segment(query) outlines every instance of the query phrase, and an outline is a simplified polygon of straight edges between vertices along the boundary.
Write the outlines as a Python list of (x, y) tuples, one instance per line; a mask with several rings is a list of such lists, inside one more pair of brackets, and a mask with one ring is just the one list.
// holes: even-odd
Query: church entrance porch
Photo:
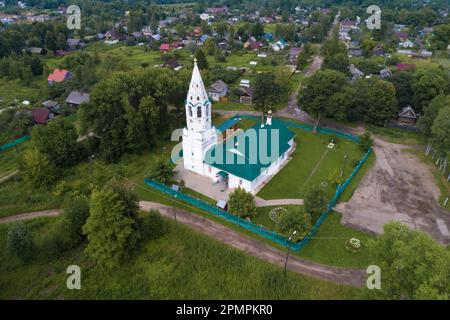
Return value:
[(198, 192), (203, 194), (208, 197), (217, 200), (228, 200), (228, 194), (234, 189), (226, 188), (224, 186), (224, 182), (215, 182), (210, 178), (206, 176), (202, 176), (186, 169), (184, 167), (183, 163), (179, 163), (175, 169), (176, 173), (175, 178), (178, 181), (184, 180), (185, 186)]

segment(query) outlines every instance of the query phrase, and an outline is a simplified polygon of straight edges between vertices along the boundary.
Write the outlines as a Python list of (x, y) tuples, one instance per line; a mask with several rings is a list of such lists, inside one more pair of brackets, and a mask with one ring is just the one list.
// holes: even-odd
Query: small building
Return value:
[(181, 66), (180, 65), (177, 61), (176, 59), (168, 59), (163, 65), (163, 67), (166, 67), (175, 70), (179, 70)]
[(253, 94), (253, 89), (249, 87), (244, 87), (246, 88), (241, 88), (241, 95), (239, 100), (241, 104), (250, 105), (252, 104)]
[(406, 106), (408, 107), (404, 107), (399, 113), (398, 111), (397, 121), (402, 123), (411, 124), (415, 124), (418, 118), (415, 112), (411, 106)]
[(299, 55), (302, 50), (301, 48), (297, 47), (292, 47), (291, 49), (290, 47), (289, 54), (289, 59), (294, 61), (294, 60), (296, 61)]
[(364, 76), (364, 73), (360, 70), (353, 64), (350, 64), (349, 69), (351, 75), (353, 80), (360, 78)]
[(87, 93), (85, 93), (77, 91), (72, 91), (68, 96), (65, 101), (69, 106), (74, 108), (78, 107), (83, 103), (89, 102), (89, 97), (91, 96)]
[(53, 120), (56, 117), (55, 114), (48, 109), (46, 108), (37, 108), (30, 111), (32, 112), (32, 116), (36, 124), (45, 124), (49, 121)]
[(32, 54), (42, 55), (46, 55), (47, 54), (47, 50), (45, 48), (37, 47), (31, 47), (27, 50)]
[(386, 52), (382, 44), (377, 44), (372, 50), (372, 54), (375, 56), (383, 56), (387, 53)]
[(396, 70), (399, 71), (414, 71), (416, 68), (414, 64), (406, 64), (398, 63), (396, 66)]
[(55, 83), (56, 82), (60, 83), (73, 78), (73, 76), (70, 72), (70, 71), (64, 69), (60, 69), (56, 68), (48, 77), (47, 79), (49, 84)]
[(350, 48), (349, 53), (352, 57), (359, 57), (363, 56), (363, 50), (359, 49), (351, 49)]
[(162, 43), (160, 46), (160, 52), (166, 52), (164, 53), (170, 52), (171, 48), (170, 49), (170, 44), (168, 43)]
[(385, 68), (380, 71), (380, 79), (386, 79), (392, 76), (392, 73), (389, 68)]
[(228, 87), (226, 83), (225, 83), (221, 80), (217, 80), (217, 81), (210, 85), (206, 90), (209, 98), (210, 97), (213, 101), (218, 101), (222, 100), (220, 99), (227, 96), (228, 91)]
[(59, 115), (60, 111), (60, 106), (58, 102), (50, 100), (47, 100), (42, 103), (42, 105), (43, 107), (51, 111), (51, 112), (58, 113)]
[(250, 87), (250, 80), (245, 79), (241, 79), (240, 83), (240, 87), (246, 87), (246, 88)]

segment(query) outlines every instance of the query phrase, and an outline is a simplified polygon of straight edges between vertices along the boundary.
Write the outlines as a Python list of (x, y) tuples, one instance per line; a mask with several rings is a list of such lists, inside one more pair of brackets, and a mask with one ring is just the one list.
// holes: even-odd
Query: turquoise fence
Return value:
[[(292, 242), (285, 236), (239, 217), (197, 198), (190, 196), (179, 191), (176, 191), (165, 185), (147, 178), (143, 181), (151, 187), (171, 196), (194, 206), (204, 211), (208, 212), (262, 236), (274, 242), (292, 249), (298, 251), (305, 247), (316, 233), (336, 204), (339, 198), (349, 184), (369, 157), (373, 149), (369, 149), (361, 159), (349, 177), (341, 184), (337, 187), (334, 195), (328, 204), (326, 209), (314, 224), (309, 233), (301, 242)], [(352, 134), (326, 128), (318, 128), (317, 132), (327, 134), (332, 134), (355, 142), (359, 142), (359, 138)], [(314, 128), (309, 125), (297, 123), (292, 121), (275, 119), (281, 121), (289, 127), (297, 128), (310, 131)], [(258, 118), (254, 116), (240, 116), (243, 118)]]
[(0, 146), (0, 151), (3, 151), (11, 148), (30, 139), (30, 136), (23, 136), (23, 137), (16, 139), (10, 142)]

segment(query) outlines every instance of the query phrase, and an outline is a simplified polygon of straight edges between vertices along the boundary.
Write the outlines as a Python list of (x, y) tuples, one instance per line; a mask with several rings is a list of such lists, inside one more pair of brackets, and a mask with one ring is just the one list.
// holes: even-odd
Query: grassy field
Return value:
[[(331, 135), (320, 134), (298, 129), (292, 129), (297, 135), (295, 139), (297, 145), (291, 159), (283, 169), (274, 177), (268, 183), (257, 195), (265, 199), (298, 198), (303, 198), (309, 187), (324, 184), (326, 189), (327, 193), (331, 198), (337, 186), (329, 181), (330, 174), (339, 173), (345, 167), (343, 176), (348, 177), (363, 154), (355, 143), (348, 140), (342, 139), (330, 150), (327, 146), (332, 137)], [(344, 156), (348, 154), (348, 159), (345, 164)]]
[(424, 144), (423, 137), (419, 133), (411, 132), (404, 130), (396, 128), (391, 128), (379, 127), (372, 125), (365, 125), (366, 129), (374, 135), (378, 136), (382, 139), (392, 143), (405, 144)]
[[(37, 243), (36, 257), (31, 263), (24, 265), (9, 255), (6, 249), (6, 225), (0, 225), (0, 299), (353, 299), (359, 296), (361, 290), (313, 279), (289, 272), (284, 278), (282, 269), (249, 256), (190, 230), (182, 225), (166, 221), (168, 232), (162, 237), (155, 240), (147, 241), (135, 256), (110, 272), (99, 269), (84, 255), (82, 247), (76, 248), (60, 257), (50, 256), (43, 250), (44, 241), (50, 230), (54, 229), (59, 218), (42, 218), (27, 222)], [(74, 264), (81, 267), (81, 290), (67, 290), (66, 285), (66, 267)]]

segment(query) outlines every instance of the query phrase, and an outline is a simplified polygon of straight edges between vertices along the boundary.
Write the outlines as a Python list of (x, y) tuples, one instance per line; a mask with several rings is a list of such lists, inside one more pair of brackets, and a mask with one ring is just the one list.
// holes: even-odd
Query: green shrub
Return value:
[(152, 210), (142, 219), (141, 224), (141, 234), (143, 238), (147, 240), (151, 240), (159, 238), (163, 236), (167, 231), (167, 226), (160, 214), (158, 210)]
[(15, 222), (8, 228), (7, 235), (7, 248), (10, 253), (18, 258), (23, 262), (27, 262), (31, 260), (34, 256), (35, 243), (29, 229), (25, 223), (21, 222)]
[(83, 241), (85, 237), (82, 232), (82, 228), (86, 222), (89, 215), (89, 204), (87, 198), (81, 196), (71, 198), (70, 197), (65, 200), (63, 204), (63, 212), (62, 229), (66, 236), (69, 247), (73, 247), (77, 245)]

